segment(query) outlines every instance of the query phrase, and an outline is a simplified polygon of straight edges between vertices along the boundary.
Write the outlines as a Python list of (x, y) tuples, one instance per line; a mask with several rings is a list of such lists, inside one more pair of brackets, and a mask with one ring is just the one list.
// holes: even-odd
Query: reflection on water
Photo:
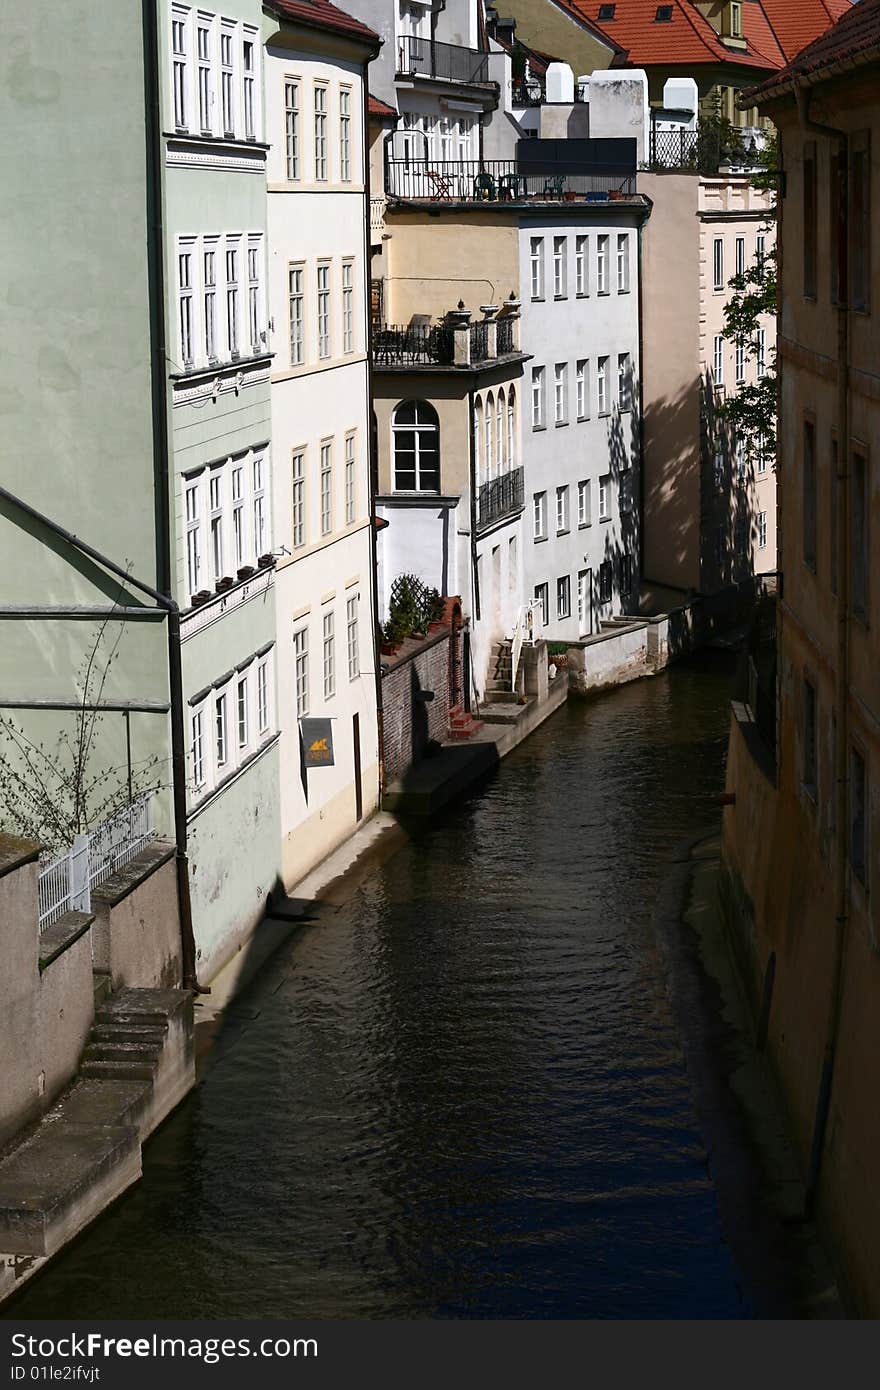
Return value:
[(144, 1181), (9, 1309), (15, 1316), (196, 1317), (745, 1317), (751, 1313), (724, 1242), (665, 987), (663, 961), (649, 924), (656, 892), (676, 842), (714, 817), (727, 732), (727, 672), (706, 661), (563, 710), (508, 759), (489, 784), (372, 874), (336, 916), (300, 931), (232, 1009), (219, 1056), (202, 1085), (146, 1150)]

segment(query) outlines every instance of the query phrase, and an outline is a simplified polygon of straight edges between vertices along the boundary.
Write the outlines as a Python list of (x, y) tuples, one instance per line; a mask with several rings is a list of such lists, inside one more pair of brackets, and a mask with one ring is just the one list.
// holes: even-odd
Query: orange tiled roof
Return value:
[(270, 0), (271, 8), (289, 18), (306, 24), (310, 27), (341, 33), (379, 44), (379, 35), (358, 20), (327, 0)]
[[(822, 33), (842, 11), (850, 8), (850, 0), (742, 0), (743, 48), (728, 47), (691, 0), (639, 0), (614, 0), (614, 19), (598, 19), (602, 0), (570, 0), (567, 6), (626, 50), (626, 64), (637, 67), (702, 65), (723, 63), (772, 71), (782, 68), (790, 56), (789, 45), (801, 36), (804, 43)], [(669, 20), (656, 19), (660, 6), (671, 11)]]
[(397, 117), (398, 113), (395, 109), (369, 92), (368, 101), (368, 115), (375, 117)]
[(795, 78), (813, 76), (848, 60), (880, 61), (880, 0), (861, 0), (855, 5), (848, 5), (843, 15), (832, 28), (828, 29), (799, 52), (789, 64), (744, 96), (768, 99), (779, 89), (788, 86)]

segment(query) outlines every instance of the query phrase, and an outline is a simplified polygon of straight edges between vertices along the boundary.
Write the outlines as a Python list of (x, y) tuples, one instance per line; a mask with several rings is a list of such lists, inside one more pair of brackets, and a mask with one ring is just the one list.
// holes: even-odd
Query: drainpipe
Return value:
[(811, 1214), (816, 1202), (824, 1153), (844, 995), (844, 976), (849, 908), (848, 852), (849, 848), (848, 799), (850, 563), (851, 532), (849, 486), (849, 363), (848, 202), (847, 189), (849, 144), (847, 132), (809, 119), (810, 93), (800, 86), (794, 87), (801, 128), (838, 143), (840, 176), (839, 181), (838, 237), (840, 260), (839, 272), (837, 342), (837, 392), (838, 578), (836, 691), (837, 725), (835, 756), (837, 834), (835, 848), (834, 881), (835, 913), (829, 1009), (805, 1196), (806, 1211)]
[(171, 710), (172, 775), (182, 967), (184, 988), (200, 993), (209, 992), (198, 984), (188, 876), (186, 806), (186, 763), (180, 647), (180, 615), (176, 602), (149, 585), (138, 579), (105, 555), (0, 485), (0, 497), (60, 538), (73, 549), (87, 556), (124, 581), (126, 585), (150, 597), (167, 615), (169, 678)]
[[(380, 648), (377, 638), (378, 616), (378, 533), (375, 516), (376, 497), (378, 488), (378, 466), (373, 427), (373, 321), (370, 301), (372, 280), (371, 197), (368, 102), (369, 98), (369, 64), (376, 55), (372, 54), (362, 65), (362, 156), (363, 160), (365, 215), (364, 221), (365, 331), (367, 358), (365, 378), (368, 473), (368, 514), (370, 526), (370, 578), (371, 628), (377, 721), (379, 780), (380, 800), (385, 788), (383, 689), (382, 685)], [(386, 189), (388, 162), (388, 137), (383, 141), (383, 162), (386, 169)]]

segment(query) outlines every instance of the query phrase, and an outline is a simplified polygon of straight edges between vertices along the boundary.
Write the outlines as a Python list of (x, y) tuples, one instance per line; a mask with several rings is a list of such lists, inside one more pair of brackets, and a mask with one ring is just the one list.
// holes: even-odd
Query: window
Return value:
[(172, 65), (174, 122), (177, 130), (187, 129), (188, 119), (189, 65), (189, 10), (172, 7)]
[(870, 200), (871, 159), (870, 154), (870, 131), (855, 133), (851, 139), (850, 211), (852, 307), (856, 310), (867, 313), (870, 309), (871, 249), (872, 234)]
[(591, 485), (589, 480), (583, 480), (578, 483), (578, 527), (588, 527), (591, 523)]
[(339, 94), (339, 139), (340, 161), (340, 179), (344, 182), (351, 182), (351, 89), (342, 87)]
[(609, 414), (608, 385), (608, 367), (609, 361), (608, 356), (598, 358), (597, 378), (598, 410), (599, 415)]
[(756, 472), (759, 476), (767, 472), (767, 451), (766, 440), (762, 433), (758, 433), (755, 437), (754, 446), (754, 450), (756, 466)]
[(252, 461), (253, 499), (253, 533), (255, 554), (258, 559), (269, 551), (269, 545), (266, 509), (264, 468), (264, 458), (262, 454), (255, 454)]
[(655, 22), (670, 22), (672, 18), (673, 9), (672, 5), (662, 5), (657, 7), (655, 14)]
[(591, 585), (591, 570), (583, 570), (578, 573), (578, 629), (580, 635), (589, 635), (592, 626), (591, 599), (590, 589)]
[(588, 418), (589, 414), (589, 366), (587, 360), (577, 361), (576, 374), (577, 418), (582, 421)]
[(493, 441), (494, 417), (494, 397), (490, 391), (486, 397), (484, 424), (484, 447), (486, 474), (487, 479), (491, 479), (493, 475), (494, 458)]
[(316, 84), (314, 88), (314, 145), (315, 177), (316, 181), (327, 181), (327, 88), (324, 84)]
[(576, 275), (576, 293), (578, 297), (586, 297), (589, 293), (589, 239), (587, 235), (579, 235), (576, 239), (576, 253), (575, 257)]
[(308, 631), (307, 627), (301, 627), (293, 636), (296, 712), (297, 718), (301, 719), (307, 716), (309, 712), (309, 670)]
[(802, 460), (803, 560), (810, 570), (816, 573), (816, 529), (817, 517), (816, 492), (815, 428), (812, 420), (804, 420), (802, 439), (803, 458)]
[(238, 238), (227, 238), (226, 253), (226, 291), (227, 345), (230, 356), (233, 360), (239, 356), (239, 309), (238, 305), (239, 287), (239, 255), (240, 251)]
[(571, 591), (570, 576), (566, 575), (558, 578), (556, 587), (557, 601), (557, 619), (566, 619), (570, 617), (571, 611)]
[(713, 287), (716, 292), (724, 288), (724, 247), (723, 238), (715, 237), (713, 244)]
[(544, 239), (540, 237), (532, 237), (530, 241), (530, 265), (531, 287), (531, 299), (536, 300), (544, 298)]
[(205, 238), (203, 248), (203, 310), (205, 358), (211, 364), (218, 360), (217, 326), (216, 319), (217, 259), (218, 238)]
[(202, 134), (210, 134), (212, 129), (213, 87), (212, 58), (212, 37), (210, 17), (199, 14), (197, 22), (197, 40), (199, 124)]
[(222, 472), (218, 470), (209, 477), (209, 502), (210, 516), (209, 521), (212, 570), (212, 579), (216, 581), (224, 577), (223, 504)]
[(305, 479), (305, 450), (299, 449), (292, 454), (292, 542), (293, 548), (301, 548), (306, 542)]
[(599, 521), (609, 521), (611, 518), (611, 474), (600, 476), (598, 485), (599, 495)]
[(244, 465), (239, 462), (233, 464), (231, 472), (232, 494), (232, 526), (233, 534), (234, 566), (237, 570), (246, 564), (247, 546), (244, 489)]
[(181, 362), (186, 369), (194, 365), (194, 313), (193, 290), (193, 266), (195, 241), (181, 241), (178, 256), (179, 330)]
[(567, 422), (567, 363), (556, 363), (554, 370), (554, 418), (556, 426)]
[(333, 528), (333, 512), (332, 441), (326, 440), (321, 443), (320, 450), (320, 495), (321, 535), (329, 535)]
[(254, 140), (256, 135), (255, 110), (256, 45), (253, 37), (243, 39), (243, 85), (244, 107), (244, 132), (246, 140)]
[(303, 364), (305, 344), (305, 310), (304, 306), (305, 270), (304, 265), (294, 265), (289, 267), (288, 277), (289, 285), (290, 364), (295, 367)]
[(358, 596), (348, 598), (346, 605), (347, 649), (348, 671), (350, 681), (354, 681), (360, 675), (359, 658), (358, 605)]
[(481, 400), (477, 399), (474, 406), (473, 429), (474, 436), (473, 441), (474, 460), (476, 487), (480, 487), (483, 479), (482, 466), (482, 442), (483, 420), (483, 408)]
[(612, 21), (615, 15), (616, 3), (602, 3), (599, 7), (598, 21)]
[(343, 326), (343, 353), (351, 353), (354, 347), (353, 316), (354, 284), (353, 285), (354, 267), (352, 260), (347, 260), (342, 263), (342, 304)]
[(612, 598), (613, 586), (613, 568), (611, 560), (606, 560), (601, 563), (599, 570), (599, 602), (603, 604), (610, 602)]
[(713, 365), (713, 375), (714, 383), (717, 387), (724, 384), (724, 338), (720, 335), (715, 335), (714, 340)]
[(734, 476), (735, 480), (742, 484), (746, 478), (746, 451), (745, 438), (741, 435), (736, 436), (734, 459)]
[(619, 234), (617, 238), (617, 287), (618, 293), (628, 293), (630, 286), (629, 234)]
[(567, 277), (566, 273), (567, 251), (567, 238), (563, 236), (554, 237), (553, 263), (554, 271), (554, 296), (558, 299), (565, 298), (567, 294)]
[(599, 295), (609, 294), (608, 276), (609, 235), (599, 235), (597, 239), (597, 291)]
[(632, 409), (631, 374), (631, 363), (630, 354), (626, 353), (618, 355), (618, 396), (619, 408), (621, 412), (627, 412)]
[(237, 733), (239, 750), (245, 749), (249, 742), (249, 683), (247, 673), (239, 678), (236, 684), (236, 715)]
[(354, 434), (348, 434), (345, 439), (344, 484), (345, 506), (345, 520), (347, 526), (354, 523), (356, 516), (356, 481), (355, 438)]
[(757, 331), (755, 348), (756, 356), (756, 373), (759, 378), (764, 376), (766, 372), (766, 331), (762, 328)]
[(259, 354), (265, 335), (262, 330), (261, 287), (261, 259), (262, 247), (259, 239), (251, 238), (248, 244), (248, 303), (250, 332), (252, 352), (255, 356)]
[(220, 44), (221, 114), (224, 134), (228, 137), (234, 137), (236, 108), (235, 95), (235, 50), (236, 28), (235, 24), (224, 20), (221, 27)]
[(396, 491), (440, 493), (439, 419), (432, 405), (422, 400), (404, 402), (395, 409), (393, 420), (393, 435)]
[(766, 548), (767, 542), (767, 515), (766, 511), (760, 511), (757, 516), (757, 534), (758, 548), (762, 549)]
[(724, 471), (725, 457), (724, 438), (720, 426), (715, 441), (714, 451), (713, 470), (715, 486), (717, 490), (722, 490), (724, 483)]
[(545, 419), (545, 368), (541, 366), (532, 368), (532, 380), (531, 384), (532, 396), (532, 425), (534, 429), (544, 428)]
[(227, 763), (229, 754), (227, 696), (225, 691), (215, 697), (215, 765), (218, 770)]
[(511, 386), (508, 393), (507, 414), (507, 463), (508, 469), (513, 469), (516, 465), (516, 397), (515, 388)]
[(549, 625), (549, 585), (545, 582), (535, 586), (534, 591), (534, 597), (536, 602), (540, 604), (542, 611), (542, 621), (545, 628)]
[(547, 535), (547, 493), (542, 491), (533, 495), (533, 537), (536, 541), (545, 539)]
[(334, 614), (331, 610), (323, 614), (323, 694), (325, 702), (335, 696), (335, 621)]
[(620, 475), (618, 491), (618, 503), (620, 514), (626, 514), (631, 513), (633, 508), (633, 471), (629, 468)]
[(736, 38), (742, 38), (741, 5), (740, 0), (731, 0), (730, 7), (730, 36)]
[(741, 338), (737, 338), (735, 345), (735, 379), (737, 384), (741, 384), (745, 382), (746, 373), (745, 368), (745, 362), (746, 358), (745, 349), (745, 341)]
[(853, 873), (862, 884), (867, 884), (868, 853), (868, 815), (867, 770), (864, 758), (856, 748), (852, 748), (850, 758), (850, 783), (851, 787), (850, 800), (850, 860)]
[(510, 593), (518, 593), (520, 588), (519, 581), (518, 556), (518, 541), (517, 534), (512, 534), (508, 541), (508, 588)]
[(803, 264), (803, 292), (806, 297), (815, 299), (817, 283), (817, 191), (816, 142), (810, 141), (804, 143), (802, 172)]
[(817, 795), (817, 703), (816, 690), (810, 681), (804, 677), (802, 685), (803, 734), (802, 780), (804, 788), (814, 800)]
[(556, 527), (557, 533), (566, 533), (569, 529), (569, 487), (565, 485), (556, 488)]
[(285, 82), (285, 120), (287, 177), (288, 181), (298, 181), (301, 176), (300, 133), (300, 82), (294, 78)]
[(262, 736), (270, 730), (270, 711), (269, 658), (266, 657), (257, 662), (257, 715), (258, 731)]
[(869, 534), (869, 515), (870, 499), (868, 459), (862, 448), (856, 447), (852, 451), (851, 498), (852, 594), (853, 610), (856, 616), (864, 622), (868, 620)]
[(318, 352), (319, 358), (324, 359), (329, 358), (331, 351), (330, 263), (320, 263), (317, 267), (317, 308)]
[(200, 533), (201, 529), (200, 508), (200, 487), (198, 481), (186, 483), (185, 491), (186, 544), (187, 556), (187, 573), (188, 589), (192, 596), (200, 591), (201, 570), (201, 556)]
[(496, 404), (496, 423), (495, 436), (496, 458), (496, 473), (500, 476), (503, 470), (504, 458), (504, 432), (505, 410), (505, 398), (503, 390), (499, 390)]
[(756, 263), (763, 270), (766, 258), (766, 238), (765, 234), (761, 233), (756, 236)]
[(745, 272), (745, 256), (746, 244), (744, 236), (737, 236), (735, 242), (735, 274), (741, 277)]
[(205, 785), (207, 780), (204, 741), (204, 709), (196, 709), (191, 718), (191, 763), (193, 791), (198, 793)]

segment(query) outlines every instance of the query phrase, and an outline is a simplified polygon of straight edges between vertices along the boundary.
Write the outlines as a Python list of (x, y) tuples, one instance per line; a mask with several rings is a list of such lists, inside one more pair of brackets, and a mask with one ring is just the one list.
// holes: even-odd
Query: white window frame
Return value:
[(757, 515), (757, 540), (758, 548), (762, 549), (766, 548), (768, 531), (767, 524), (767, 511), (760, 511)]
[(532, 429), (541, 429), (545, 428), (546, 412), (546, 370), (544, 366), (532, 367), (531, 387), (532, 415)]
[(218, 331), (217, 300), (218, 290), (218, 271), (221, 252), (219, 236), (203, 237), (200, 259), (202, 274), (202, 326), (204, 338), (205, 361), (209, 364), (220, 361), (220, 341)]
[(347, 526), (355, 523), (357, 512), (356, 448), (356, 432), (348, 432), (345, 437), (344, 452), (344, 480), (345, 522)]
[(617, 238), (617, 292), (622, 295), (630, 292), (630, 239), (628, 233), (618, 233)]
[(239, 673), (235, 679), (235, 728), (239, 757), (249, 750), (251, 742), (250, 684), (249, 671), (245, 670)]
[(354, 259), (347, 258), (342, 261), (342, 305), (343, 337), (342, 348), (343, 354), (351, 354), (354, 350)]
[(722, 335), (715, 335), (713, 347), (713, 381), (716, 386), (724, 384), (724, 339)]
[(244, 566), (249, 555), (245, 475), (247, 463), (245, 459), (239, 457), (231, 460), (230, 469), (230, 480), (233, 547), (236, 571)]
[(610, 397), (608, 377), (609, 363), (609, 356), (605, 355), (598, 358), (597, 367), (597, 408), (599, 416), (610, 414)]
[(229, 716), (229, 683), (219, 689), (215, 689), (213, 696), (213, 735), (214, 767), (220, 781), (221, 769), (228, 769), (230, 761)]
[(178, 341), (182, 366), (189, 371), (195, 366), (197, 358), (196, 346), (198, 339), (198, 316), (196, 294), (197, 265), (199, 253), (197, 237), (179, 237), (177, 249), (178, 323)]
[(600, 522), (609, 522), (611, 518), (611, 473), (605, 475), (601, 475), (598, 480), (598, 518)]
[(555, 236), (553, 240), (553, 262), (554, 298), (558, 300), (567, 298), (567, 274), (568, 240), (567, 236)]
[(568, 420), (568, 364), (564, 362), (554, 364), (554, 422), (556, 426), (566, 424)]
[(234, 21), (222, 19), (220, 26), (219, 64), (220, 76), (220, 134), (227, 138), (234, 138), (237, 130), (238, 110), (238, 78), (239, 60), (238, 27)]
[(255, 450), (251, 457), (252, 507), (252, 538), (255, 557), (259, 560), (260, 556), (271, 552), (271, 537), (269, 491), (267, 484), (267, 461), (265, 453), (261, 450)]
[(746, 377), (746, 353), (745, 342), (739, 337), (735, 343), (735, 381), (737, 385), (745, 383)]
[(352, 88), (344, 85), (339, 88), (339, 143), (340, 177), (341, 182), (352, 182)]
[(531, 297), (533, 301), (544, 300), (545, 272), (545, 237), (530, 237), (530, 277)]
[(591, 483), (588, 479), (578, 481), (578, 528), (588, 528), (591, 524)]
[(766, 374), (766, 332), (764, 328), (758, 328), (756, 336), (756, 375), (760, 378)]
[(631, 354), (627, 352), (618, 354), (618, 407), (621, 413), (629, 413), (632, 409), (632, 377)]
[(303, 446), (292, 449), (291, 458), (291, 492), (292, 514), (292, 549), (299, 549), (305, 546), (307, 542), (306, 481), (307, 449)]
[(359, 594), (347, 597), (346, 606), (347, 654), (349, 681), (354, 681), (360, 676), (358, 612), (359, 608)]
[(333, 441), (330, 437), (321, 441), (320, 448), (320, 522), (321, 536), (325, 537), (333, 533)]
[(313, 133), (314, 177), (316, 182), (328, 182), (328, 160), (329, 84), (322, 81), (315, 81), (313, 85)]
[(225, 504), (224, 469), (222, 465), (208, 470), (208, 515), (209, 537), (209, 557), (214, 583), (226, 576), (225, 565), (226, 554), (225, 539)]
[[(248, 141), (257, 141), (260, 133), (260, 96), (261, 92), (260, 71), (260, 53), (261, 47), (259, 30), (252, 26), (244, 25), (242, 29), (242, 65), (243, 123), (243, 138)], [(248, 46), (250, 46), (251, 68), (247, 67), (247, 56)]]
[(533, 539), (537, 541), (546, 539), (548, 534), (547, 527), (547, 495), (546, 490), (533, 494)]
[(308, 626), (304, 624), (293, 633), (294, 673), (294, 685), (297, 720), (308, 716), (310, 707), (309, 637)]
[(226, 347), (230, 360), (237, 360), (241, 355), (241, 323), (240, 300), (241, 293), (240, 282), (242, 267), (242, 235), (226, 235), (224, 251), (226, 327)]
[(175, 129), (186, 132), (189, 128), (189, 116), (192, 97), (192, 11), (190, 7), (171, 5), (171, 36), (172, 112)]
[(198, 797), (207, 787), (209, 779), (207, 752), (205, 745), (205, 716), (208, 702), (202, 700), (198, 705), (191, 707), (190, 722), (190, 765), (192, 790), (194, 797)]
[(201, 587), (202, 559), (202, 474), (196, 477), (184, 479), (184, 513), (186, 528), (186, 563), (188, 592), (193, 595), (199, 592)]
[(204, 135), (211, 135), (214, 130), (214, 117), (216, 93), (214, 16), (202, 11), (196, 11), (196, 83), (199, 120), (199, 130)]
[(325, 703), (333, 698), (336, 692), (335, 626), (335, 612), (330, 608), (322, 611), (322, 656), (323, 696)]
[(304, 365), (306, 341), (306, 267), (304, 261), (288, 264), (288, 299), (290, 366), (295, 367)]
[(258, 735), (263, 738), (272, 732), (273, 723), (272, 712), (272, 682), (271, 653), (258, 659), (256, 667), (256, 714)]
[(557, 578), (556, 585), (557, 620), (564, 620), (571, 617), (571, 586), (570, 575), (564, 575)]
[(264, 327), (262, 274), (263, 240), (261, 235), (249, 235), (247, 245), (248, 309), (252, 355), (257, 356), (264, 352), (266, 347), (266, 332)]
[(744, 236), (738, 235), (735, 240), (735, 275), (740, 276), (745, 273), (746, 261), (746, 240)]
[(318, 357), (322, 360), (328, 360), (332, 354), (332, 288), (331, 277), (332, 267), (330, 261), (318, 261), (316, 268), (316, 301)]
[(723, 237), (714, 237), (713, 242), (713, 291), (718, 292), (724, 290), (724, 242)]
[(285, 142), (286, 174), (288, 182), (300, 182), (302, 175), (301, 150), (301, 101), (302, 81), (298, 76), (289, 75), (285, 76)]
[(597, 238), (597, 294), (606, 295), (610, 293), (609, 278), (610, 238), (608, 234), (599, 234)]
[(556, 534), (566, 534), (569, 530), (569, 485), (556, 486)]
[(589, 238), (586, 234), (576, 236), (576, 252), (575, 256), (576, 274), (576, 295), (580, 298), (589, 296)]

